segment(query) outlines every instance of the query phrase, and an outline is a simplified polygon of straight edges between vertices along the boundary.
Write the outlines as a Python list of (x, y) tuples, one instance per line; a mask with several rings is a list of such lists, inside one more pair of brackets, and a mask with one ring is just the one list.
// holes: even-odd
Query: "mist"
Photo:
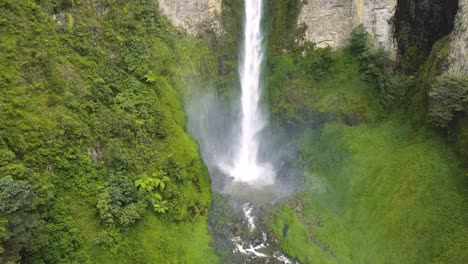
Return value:
[(231, 163), (235, 157), (240, 126), (240, 112), (239, 97), (235, 96), (229, 101), (220, 99), (209, 89), (193, 89), (199, 93), (193, 94), (185, 104), (188, 121), (188, 128), (190, 133), (199, 143), (202, 156), (211, 176), (212, 186), (212, 191), (229, 197), (233, 204), (239, 205), (248, 202), (258, 205), (271, 204), (293, 193), (302, 181), (303, 168), (292, 166), (293, 161), (297, 160), (298, 151), (296, 146), (291, 140), (291, 130), (271, 125), (265, 126), (257, 136), (259, 141), (258, 162), (270, 164), (275, 174), (274, 182), (270, 185), (252, 186), (247, 183), (237, 182), (226, 171), (223, 167)]

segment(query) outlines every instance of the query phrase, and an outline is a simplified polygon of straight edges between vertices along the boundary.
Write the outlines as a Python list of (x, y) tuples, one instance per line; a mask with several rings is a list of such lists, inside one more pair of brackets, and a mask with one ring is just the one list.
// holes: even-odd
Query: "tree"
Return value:
[(361, 56), (366, 53), (371, 49), (372, 45), (372, 41), (371, 36), (367, 31), (365, 27), (361, 24), (352, 30), (349, 46), (351, 53), (357, 56)]
[(0, 240), (2, 252), (0, 255), (0, 262), (15, 261), (18, 256), (18, 253), (30, 237), (30, 231), (34, 224), (34, 219), (31, 213), (35, 196), (34, 192), (30, 184), (24, 181), (15, 181), (11, 176), (7, 176), (0, 179)]
[(119, 224), (123, 226), (128, 226), (133, 224), (141, 218), (141, 212), (145, 206), (138, 202), (138, 194), (130, 179), (122, 176), (113, 176), (104, 192), (100, 196), (99, 200), (96, 206), (98, 210), (101, 221), (108, 226), (112, 226), (116, 224)]
[(430, 87), (429, 96), (429, 112), (428, 114), (429, 120), (434, 126), (443, 128), (448, 126), (449, 122), (452, 121), (455, 115), (460, 112), (466, 111), (468, 107), (468, 78), (458, 78), (446, 76), (438, 78), (436, 82)]

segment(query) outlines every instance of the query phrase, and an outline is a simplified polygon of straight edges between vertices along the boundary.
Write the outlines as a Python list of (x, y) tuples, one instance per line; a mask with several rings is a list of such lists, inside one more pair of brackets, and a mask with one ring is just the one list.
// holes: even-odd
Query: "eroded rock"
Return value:
[(219, 34), (221, 30), (218, 19), (221, 12), (222, 4), (222, 0), (159, 0), (158, 3), (162, 13), (168, 17), (172, 21), (175, 26), (185, 29), (190, 35), (196, 35), (205, 28), (210, 28)]
[(468, 74), (468, 61), (466, 57), (468, 53), (468, 0), (459, 0), (459, 6), (457, 14), (455, 20), (454, 28), (451, 34), (450, 39), (450, 52), (448, 58), (448, 62), (447, 73), (453, 75), (464, 75)]
[(364, 25), (374, 38), (375, 44), (390, 51), (395, 49), (392, 32), (392, 20), (396, 7), (396, 0), (308, 0), (303, 6), (298, 19), (299, 24), (305, 24), (307, 28), (305, 35), (306, 40), (317, 43), (317, 47), (324, 47), (329, 46), (333, 48), (340, 48), (346, 45), (351, 35), (353, 28), (360, 24)]

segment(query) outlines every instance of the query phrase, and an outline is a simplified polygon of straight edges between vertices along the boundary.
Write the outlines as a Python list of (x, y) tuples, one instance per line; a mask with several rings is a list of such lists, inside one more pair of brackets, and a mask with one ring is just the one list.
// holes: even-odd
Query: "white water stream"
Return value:
[[(266, 253), (263, 251), (271, 251), (266, 249), (271, 246), (268, 238), (266, 232), (261, 232), (261, 239), (256, 239), (257, 243), (248, 242), (244, 242), (241, 237), (237, 236), (231, 239), (231, 240), (235, 246), (233, 253), (239, 253), (250, 256), (254, 259), (259, 258), (265, 259), (265, 263), (273, 263), (294, 264), (299, 264), (299, 262), (294, 262), (284, 255), (280, 250), (276, 250), (270, 253)], [(242, 206), (242, 210), (244, 214), (245, 222), (248, 227), (250, 232), (253, 232), (256, 226), (255, 223), (255, 219), (252, 213), (253, 213), (254, 207), (249, 203), (247, 203)], [(273, 262), (274, 259), (277, 262)], [(251, 263), (249, 262), (243, 262), (246, 263)]]

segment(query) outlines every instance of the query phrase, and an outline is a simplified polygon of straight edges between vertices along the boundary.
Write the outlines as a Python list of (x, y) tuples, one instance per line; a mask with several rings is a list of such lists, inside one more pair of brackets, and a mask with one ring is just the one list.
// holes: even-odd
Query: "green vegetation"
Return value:
[(201, 37), (210, 44), (212, 54), (210, 54), (213, 58), (209, 68), (205, 67), (210, 76), (213, 83), (214, 93), (221, 99), (226, 101), (238, 93), (240, 85), (238, 71), (238, 64), (239, 48), (242, 38), (243, 4), (243, 0), (222, 0), (222, 11), (220, 15), (220, 23), (222, 27), (223, 34), (219, 35), (214, 32), (205, 32)]
[[(328, 124), (320, 131), (308, 130), (298, 143), (302, 148), (303, 155), (311, 166), (306, 177), (309, 187), (292, 200), (289, 206), (280, 207), (269, 224), (278, 236), (283, 249), (304, 263), (464, 263), (468, 257), (464, 248), (468, 240), (468, 227), (465, 222), (468, 218), (467, 195), (464, 185), (466, 180), (456, 155), (442, 140), (430, 132), (412, 130), (409, 125), (399, 118), (395, 117), (379, 123), (365, 126), (348, 126), (341, 124)], [(283, 234), (285, 225), (289, 225), (287, 234)], [(293, 211), (289, 208), (300, 208)]]
[[(269, 80), (269, 98), (274, 119), (279, 123), (293, 125), (297, 125), (316, 120), (347, 120), (357, 122), (373, 119), (378, 113), (378, 101), (375, 96), (376, 92), (359, 76), (359, 65), (356, 60), (345, 51), (326, 55), (327, 59), (317, 59), (318, 63), (327, 62), (318, 75), (314, 72), (308, 72), (306, 67), (301, 67), (304, 57), (287, 54), (271, 58), (271, 74)], [(318, 49), (317, 54), (329, 52)], [(331, 67), (329, 61), (333, 62)]]
[(391, 82), (384, 79), (384, 55), (379, 51), (374, 51), (370, 46), (368, 32), (353, 35), (353, 39), (360, 39), (351, 48), (333, 53), (330, 48), (317, 48), (314, 44), (306, 42), (302, 44), (295, 43), (291, 44), (293, 48), (291, 52), (275, 55), (269, 59), (269, 67), (270, 71), (268, 83), (268, 93), (273, 115), (278, 124), (299, 125), (313, 121), (323, 122), (332, 120), (353, 123), (365, 122), (374, 119), (383, 113), (379, 101), (380, 88), (373, 89), (379, 81), (384, 86)]
[(13, 263), (20, 260), (25, 263), (148, 263), (171, 263), (216, 262), (217, 258), (212, 248), (206, 225), (206, 215), (211, 199), (209, 178), (194, 141), (185, 131), (186, 127), (185, 115), (179, 98), (187, 93), (185, 80), (192, 84), (213, 78), (212, 65), (215, 58), (210, 55), (209, 45), (195, 41), (175, 29), (160, 15), (155, 1), (97, 1), (39, 0), (18, 1), (8, 0), (0, 2), (0, 175), (0, 263)]
[(303, 3), (299, 0), (274, 0), (267, 8), (268, 15), (266, 17), (271, 21), (268, 21), (269, 29), (269, 38), (268, 43), (270, 56), (273, 55), (279, 55), (285, 50), (291, 50), (292, 44), (302, 40), (303, 33), (305, 28), (303, 27), (297, 27), (297, 19)]
[(405, 77), (391, 73), (391, 62), (389, 58), (389, 54), (382, 48), (378, 48), (374, 47), (373, 41), (370, 35), (366, 30), (363, 25), (359, 25), (352, 32), (348, 48), (350, 52), (359, 61), (361, 75), (367, 82), (369, 84), (377, 89), (378, 98), (382, 107), (383, 107), (387, 114), (392, 112), (392, 108), (401, 107), (408, 103), (408, 99), (412, 95), (411, 90), (414, 90), (415, 81), (413, 76)]
[[(271, 102), (272, 112), (277, 124), (300, 127), (305, 125), (311, 128), (299, 134), (295, 141), (301, 153), (299, 164), (306, 164), (306, 173), (301, 191), (284, 204), (270, 210), (267, 224), (274, 232), (281, 246), (288, 254), (304, 263), (466, 263), (468, 256), (464, 247), (468, 242), (468, 216), (466, 182), (467, 168), (462, 155), (467, 153), (465, 116), (466, 108), (466, 86), (464, 78), (438, 77), (445, 58), (447, 40), (443, 39), (434, 46), (434, 50), (422, 67), (420, 75), (405, 77), (391, 71), (390, 62), (384, 51), (374, 48), (368, 33), (361, 25), (354, 30), (348, 48), (334, 52), (324, 49), (316, 49), (312, 43), (297, 44), (291, 51), (270, 57), (269, 98)], [(427, 125), (448, 126), (446, 137)]]
[(429, 94), (429, 117), (432, 123), (436, 126), (443, 127), (447, 127), (448, 123), (454, 119), (454, 116), (463, 112), (468, 112), (468, 78), (444, 77), (439, 78), (430, 88)]

